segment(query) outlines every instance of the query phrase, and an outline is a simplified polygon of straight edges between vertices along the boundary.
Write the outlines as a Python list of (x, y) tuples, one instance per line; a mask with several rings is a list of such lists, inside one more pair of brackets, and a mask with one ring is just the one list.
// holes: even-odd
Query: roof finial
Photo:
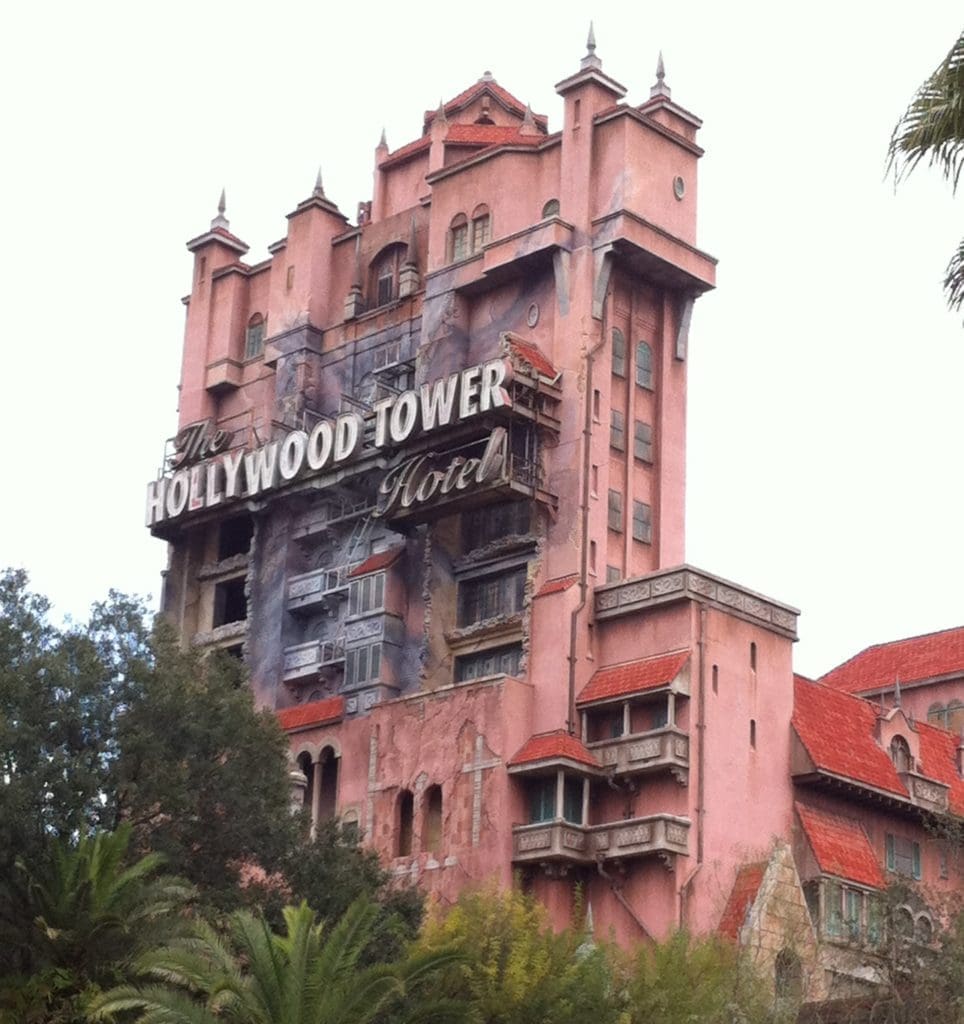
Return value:
[(540, 133), (534, 117), (530, 103), (527, 102), (522, 124), (519, 130), (521, 135), (536, 135)]
[(383, 148), (387, 149), (388, 147), (385, 127), (383, 126), (378, 144), (378, 148)]
[(592, 68), (601, 68), (602, 64), (601, 60), (595, 55), (596, 43), (593, 24), (591, 20), (586, 46), (587, 46), (587, 52), (580, 62), (581, 69)]
[(480, 80), (480, 81), (485, 82), (494, 82), (494, 77), (490, 70), (485, 70)]
[(671, 90), (665, 82), (665, 67), (662, 52), (660, 50), (656, 70), (656, 83), (651, 87), (650, 94), (651, 98), (662, 96), (668, 98), (671, 96)]
[(895, 676), (894, 697), (894, 708), (901, 708), (901, 695), (899, 673)]
[(321, 198), (325, 198), (322, 177), (322, 171), (321, 166), (319, 166), (312, 195)]
[(229, 228), (229, 222), (225, 216), (226, 206), (226, 190), (222, 188), (219, 199), (217, 210), (217, 215), (211, 220), (211, 229), (222, 228), (226, 230)]

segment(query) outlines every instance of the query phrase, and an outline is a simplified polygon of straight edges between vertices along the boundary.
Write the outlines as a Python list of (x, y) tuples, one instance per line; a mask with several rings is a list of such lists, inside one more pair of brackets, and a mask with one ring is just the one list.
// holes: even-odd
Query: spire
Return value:
[(387, 150), (388, 148), (386, 133), (385, 127), (383, 125), (377, 149), (381, 150), (382, 149)]
[(894, 695), (894, 708), (901, 708), (901, 696), (899, 674), (899, 672), (895, 678)]
[(533, 113), (531, 108), (531, 104), (527, 103), (523, 120), (520, 130), (520, 135), (536, 135), (540, 134), (539, 130), (536, 124)]
[(216, 228), (222, 228), (225, 230), (229, 230), (229, 222), (225, 216), (226, 206), (226, 190), (222, 188), (217, 208), (217, 214), (212, 220), (210, 225), (212, 230)]
[(602, 68), (602, 61), (595, 55), (596, 47), (596, 43), (593, 24), (591, 20), (586, 44), (587, 48), (587, 53), (581, 60), (580, 65), (581, 69), (594, 68)]
[(319, 198), (325, 198), (324, 187), (323, 189), (322, 172), (321, 167), (319, 166), (313, 191), (312, 195)]
[(442, 124), (447, 124), (447, 117), (446, 117), (444, 100), (440, 96), (439, 104), (436, 111), (435, 122)]
[(651, 87), (650, 94), (650, 98), (663, 97), (667, 99), (671, 97), (671, 89), (665, 82), (665, 67), (661, 50), (659, 53), (656, 71), (656, 83)]

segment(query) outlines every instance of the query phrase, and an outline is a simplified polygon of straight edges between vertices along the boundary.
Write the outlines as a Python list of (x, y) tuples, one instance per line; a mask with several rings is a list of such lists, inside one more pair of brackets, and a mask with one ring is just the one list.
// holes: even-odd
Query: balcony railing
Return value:
[(286, 647), (284, 652), (283, 675), (285, 682), (296, 682), (317, 675), (323, 668), (343, 663), (345, 659), (344, 639), (340, 637), (332, 639), (315, 641)]
[(329, 606), (332, 601), (347, 597), (349, 565), (321, 569), (289, 577), (287, 585), (287, 611), (294, 613), (305, 612), (310, 613), (324, 606)]
[(685, 784), (689, 763), (689, 739), (687, 733), (675, 726), (667, 726), (660, 729), (587, 743), (587, 747), (605, 767), (612, 767), (615, 775), (628, 776), (669, 771), (681, 782)]
[(672, 854), (687, 855), (690, 820), (672, 815), (664, 814), (589, 826), (577, 825), (560, 819), (513, 827), (513, 862), (521, 864), (530, 863), (567, 862), (574, 864), (592, 864), (598, 860), (613, 861), (655, 855), (665, 860)]

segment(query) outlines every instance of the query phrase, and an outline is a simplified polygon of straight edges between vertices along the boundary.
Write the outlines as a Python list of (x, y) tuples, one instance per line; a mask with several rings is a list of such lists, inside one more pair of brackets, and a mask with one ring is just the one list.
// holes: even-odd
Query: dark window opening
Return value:
[(462, 541), (463, 551), (469, 551), (509, 536), (528, 535), (531, 529), (531, 504), (525, 500), (486, 506), (464, 513), (462, 517)]
[(310, 811), (313, 803), (314, 777), (314, 767), (309, 754), (306, 752), (299, 755), (297, 762), (298, 766), (303, 772), (307, 781), (303, 795), (303, 806)]
[(214, 599), (214, 613), (213, 624), (215, 628), (226, 624), (243, 621), (247, 618), (247, 600), (245, 592), (245, 579), (243, 577), (225, 581), (216, 585)]
[(396, 836), (397, 840), (396, 851), (396, 856), (408, 856), (412, 854), (413, 835), (414, 797), (410, 790), (403, 790), (398, 797), (397, 832)]
[(778, 998), (793, 1000), (798, 1000), (802, 996), (803, 984), (802, 965), (799, 957), (792, 950), (784, 949), (779, 952), (775, 961), (775, 993)]
[(718, 665), (714, 664), (712, 667), (712, 688), (714, 694), (718, 694), (719, 674)]
[(621, 708), (589, 713), (587, 721), (587, 740), (592, 743), (622, 737), (624, 729), (624, 714)]
[(360, 837), (360, 830), (357, 812), (349, 812), (342, 821), (341, 828), (342, 836), (347, 843), (352, 844), (358, 844)]
[(319, 818), (323, 821), (334, 817), (336, 812), (337, 793), (339, 772), (339, 760), (329, 748), (323, 752), (320, 764)]
[(485, 650), (456, 658), (455, 682), (465, 682), (502, 674), (514, 676), (519, 674), (521, 663), (521, 645), (512, 645)]
[(521, 611), (524, 603), (526, 567), (522, 566), (505, 573), (463, 581), (459, 586), (458, 625), (465, 626), (497, 617), (513, 615)]
[(239, 661), (243, 661), (243, 645), (237, 644), (222, 649), (224, 654)]
[(895, 768), (899, 772), (907, 772), (911, 770), (912, 764), (912, 760), (910, 748), (907, 740), (903, 737), (898, 735), (893, 738), (890, 745), (890, 756)]
[(921, 880), (921, 858), (920, 843), (892, 834), (886, 834), (885, 841), (886, 865), (887, 869), (897, 874), (917, 880)]
[(399, 274), (406, 250), (406, 246), (402, 244), (394, 244), (381, 252), (376, 258), (371, 267), (371, 281), (370, 292), (374, 307), (379, 307), (392, 302), (398, 297), (398, 286)]
[(757, 665), (757, 646), (755, 642), (750, 642), (750, 664), (751, 670), (756, 671)]
[(750, 745), (752, 749), (756, 749), (756, 743), (757, 739), (756, 730), (756, 724), (755, 720), (751, 719), (750, 722)]
[(431, 785), (426, 791), (424, 798), (424, 811), (422, 848), (432, 853), (437, 853), (441, 850), (442, 830), (442, 790), (440, 785)]
[(563, 819), (574, 824), (583, 824), (583, 783), (582, 779), (566, 776), (564, 780), (563, 797)]
[(224, 521), (219, 525), (218, 540), (218, 561), (242, 554), (249, 553), (254, 527), (253, 519), (247, 515), (230, 518)]
[(554, 820), (556, 816), (555, 804), (556, 796), (556, 778), (554, 777), (541, 778), (531, 781), (529, 788), (529, 823), (536, 823)]
[(557, 216), (560, 214), (560, 203), (558, 199), (549, 199), (544, 205), (542, 211), (542, 218), (547, 218)]

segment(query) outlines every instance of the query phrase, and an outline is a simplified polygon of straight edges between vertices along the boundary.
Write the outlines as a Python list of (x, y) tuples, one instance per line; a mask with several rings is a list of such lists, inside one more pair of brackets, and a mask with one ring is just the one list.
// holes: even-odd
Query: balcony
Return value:
[(293, 576), (288, 579), (286, 594), (287, 610), (294, 614), (312, 614), (324, 608), (329, 608), (338, 600), (346, 598), (348, 593), (348, 573), (351, 567), (346, 565), (335, 568), (325, 568)]
[(588, 826), (577, 825), (560, 819), (513, 827), (513, 862), (517, 864), (550, 864), (591, 865), (598, 861), (613, 862), (655, 855), (670, 869), (673, 863), (671, 855), (687, 855), (690, 820), (672, 815), (662, 814)]
[(283, 669), (283, 678), (285, 683), (297, 683), (317, 676), (323, 669), (344, 663), (345, 659), (344, 639), (339, 637), (334, 639), (318, 640), (286, 647), (284, 652)]
[(587, 743), (587, 749), (606, 767), (612, 769), (616, 777), (627, 777), (668, 771), (681, 784), (686, 784), (688, 775), (689, 741), (687, 733), (675, 726), (668, 726), (661, 729), (594, 742)]

